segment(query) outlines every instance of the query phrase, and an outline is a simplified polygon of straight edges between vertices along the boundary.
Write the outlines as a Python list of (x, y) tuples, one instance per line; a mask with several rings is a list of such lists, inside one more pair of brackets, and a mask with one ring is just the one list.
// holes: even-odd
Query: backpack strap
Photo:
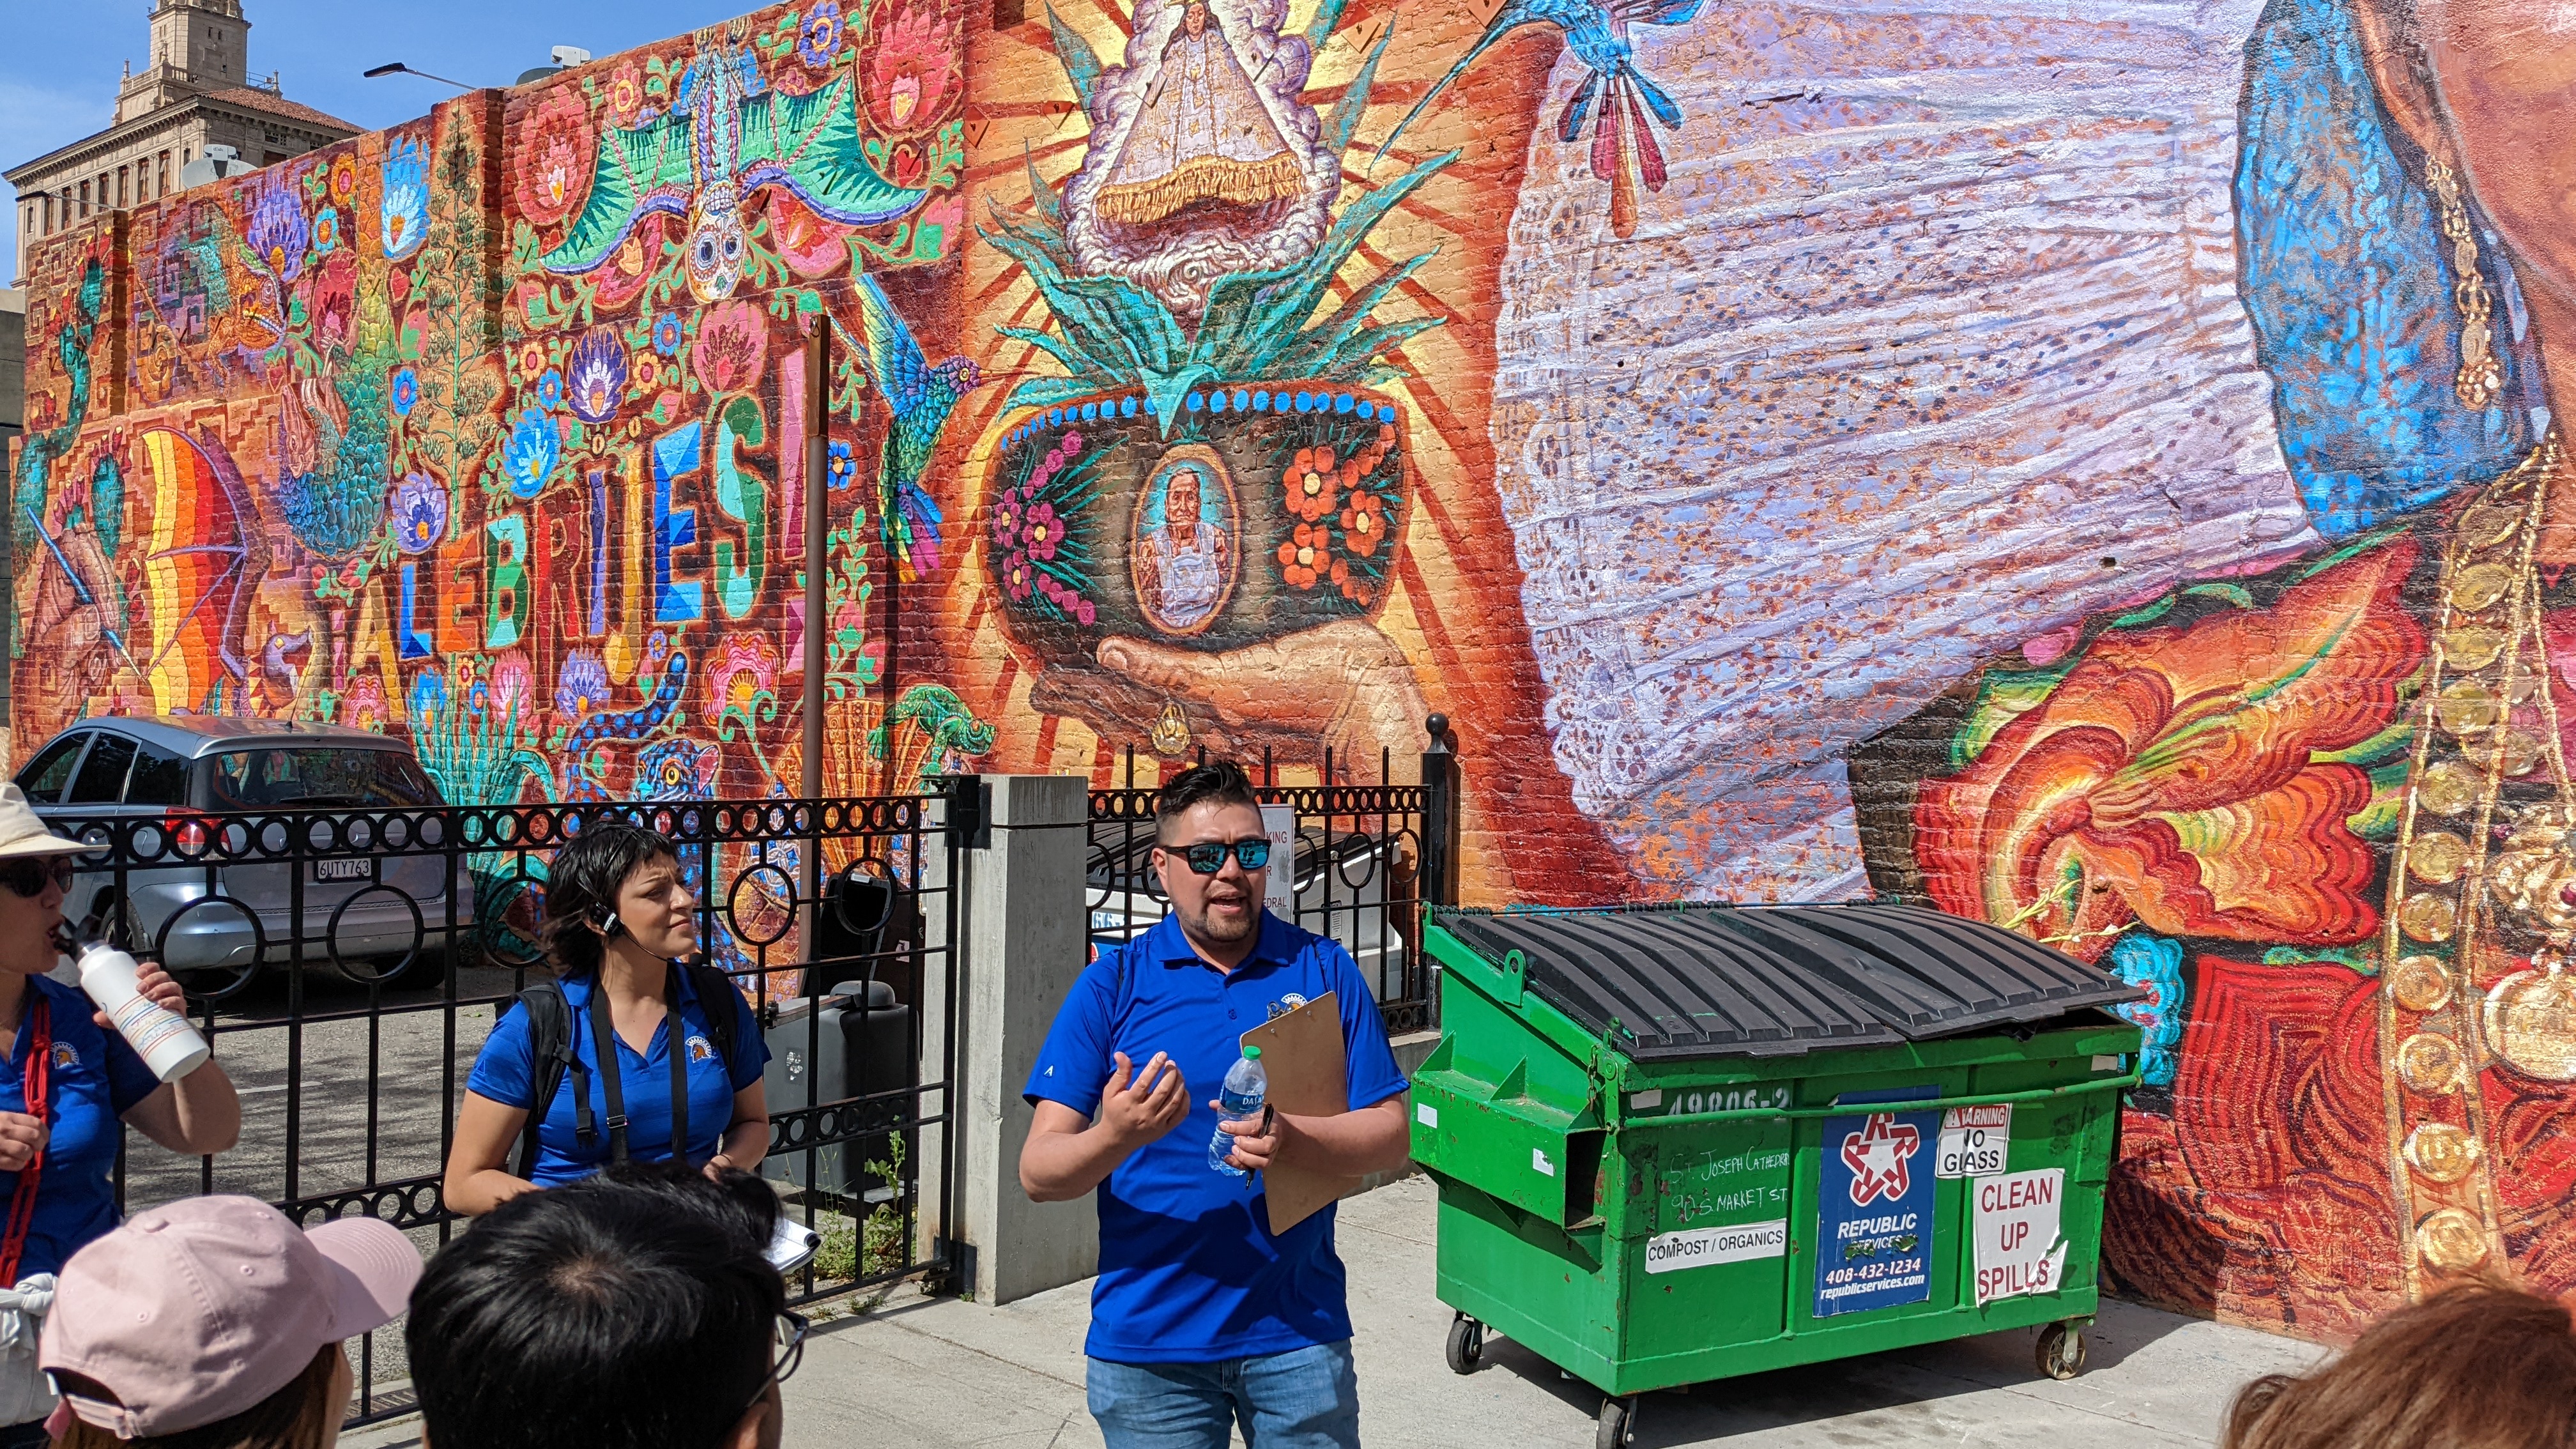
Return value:
[(541, 1125), (567, 1074), (575, 1075), (577, 1131), (586, 1138), (595, 1133), (586, 1072), (572, 1047), (570, 1008), (558, 982), (544, 979), (529, 986), (517, 996), (518, 1008), (526, 1014), (534, 1077), (530, 1111), (522, 1135), (517, 1175), (531, 1180), (539, 1152)]
[(703, 961), (690, 961), (682, 968), (688, 973), (690, 987), (707, 1021), (713, 1043), (728, 1072), (728, 1082), (735, 1055), (738, 1005), (742, 995), (731, 977), (719, 968)]

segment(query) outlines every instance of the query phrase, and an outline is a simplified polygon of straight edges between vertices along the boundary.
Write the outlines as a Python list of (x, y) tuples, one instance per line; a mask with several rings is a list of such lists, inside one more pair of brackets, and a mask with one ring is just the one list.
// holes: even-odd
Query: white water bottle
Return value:
[(142, 994), (138, 985), (139, 965), (133, 956), (103, 941), (87, 945), (78, 959), (80, 987), (107, 1015), (117, 1030), (162, 1083), (173, 1081), (190, 1073), (210, 1057), (210, 1049), (204, 1038), (185, 1018), (161, 1006)]

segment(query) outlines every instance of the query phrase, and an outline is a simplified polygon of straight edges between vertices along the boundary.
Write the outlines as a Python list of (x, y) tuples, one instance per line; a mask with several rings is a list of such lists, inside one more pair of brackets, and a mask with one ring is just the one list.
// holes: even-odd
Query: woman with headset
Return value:
[(749, 1004), (719, 971), (683, 964), (700, 949), (695, 899), (682, 882), (678, 854), (667, 838), (637, 825), (600, 822), (559, 850), (550, 868), (542, 937), (556, 980), (532, 987), (495, 1025), (472, 1070), (442, 1183), (448, 1206), (473, 1217), (529, 1190), (572, 1182), (617, 1161), (683, 1160), (714, 1177), (726, 1170), (757, 1171), (769, 1141), (762, 1074), (768, 1051)]

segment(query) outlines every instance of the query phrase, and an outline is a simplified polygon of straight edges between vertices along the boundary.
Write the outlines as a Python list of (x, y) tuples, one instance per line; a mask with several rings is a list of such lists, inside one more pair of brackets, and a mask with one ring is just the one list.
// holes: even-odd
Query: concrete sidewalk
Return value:
[[(2086, 1374), (2065, 1384), (2040, 1378), (2032, 1364), (2035, 1333), (2024, 1331), (1739, 1379), (1644, 1399), (1636, 1445), (1739, 1444), (1774, 1449), (1852, 1449), (1877, 1445), (2116, 1446), (2131, 1449), (2210, 1445), (2234, 1390), (2259, 1373), (2306, 1369), (2320, 1351), (2294, 1341), (2113, 1303), (2100, 1318)], [(818, 1324), (800, 1370), (787, 1386), (787, 1449), (873, 1449), (877, 1447), (1075, 1449), (1103, 1442), (1084, 1408), (1082, 1339), (1088, 1321), (1087, 1282), (999, 1309), (951, 1300), (923, 1300), (906, 1289), (872, 1313)], [(1417, 1176), (1342, 1204), (1338, 1243), (1350, 1270), (1366, 1440), (1407, 1449), (1591, 1449), (1599, 1395), (1513, 1343), (1489, 1339), (1483, 1368), (1465, 1379), (1446, 1370), (1442, 1348), (1451, 1313), (1433, 1297), (1434, 1186)], [(392, 1449), (417, 1442), (416, 1421), (343, 1438), (354, 1449)]]

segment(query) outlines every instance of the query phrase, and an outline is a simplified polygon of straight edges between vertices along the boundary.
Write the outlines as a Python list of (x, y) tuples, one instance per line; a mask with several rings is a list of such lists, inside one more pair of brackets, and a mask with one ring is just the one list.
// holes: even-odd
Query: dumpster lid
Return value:
[(1699, 905), (1504, 912), (1435, 909), (1434, 921), (1494, 964), (1521, 952), (1529, 989), (1595, 1033), (1616, 1022), (1619, 1049), (1640, 1060), (1736, 1055), (1773, 1056), (1963, 1034), (2142, 998), (2143, 993), (2101, 970), (2003, 928), (1922, 908), (1887, 903), (1754, 907)]

